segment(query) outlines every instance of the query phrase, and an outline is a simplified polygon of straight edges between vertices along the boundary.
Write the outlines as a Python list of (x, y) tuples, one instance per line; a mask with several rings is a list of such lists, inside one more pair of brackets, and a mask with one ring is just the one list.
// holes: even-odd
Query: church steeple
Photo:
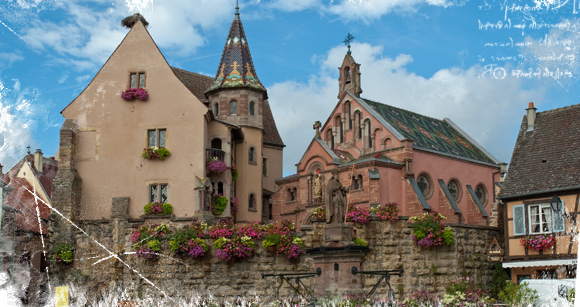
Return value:
[(251, 88), (266, 92), (266, 90), (258, 79), (252, 60), (248, 44), (239, 15), (239, 8), (236, 3), (236, 12), (225, 45), (213, 85), (206, 91), (206, 95), (219, 89), (232, 88)]
[(348, 50), (343, 60), (342, 66), (338, 68), (340, 73), (339, 82), (339, 88), (338, 97), (339, 99), (343, 96), (345, 91), (348, 90), (353, 94), (359, 98), (362, 92), (360, 80), (361, 75), (360, 70), (360, 64), (355, 61), (351, 53), (351, 46), (350, 44), (354, 38), (349, 32), (347, 36), (343, 42), (344, 42), (348, 49)]

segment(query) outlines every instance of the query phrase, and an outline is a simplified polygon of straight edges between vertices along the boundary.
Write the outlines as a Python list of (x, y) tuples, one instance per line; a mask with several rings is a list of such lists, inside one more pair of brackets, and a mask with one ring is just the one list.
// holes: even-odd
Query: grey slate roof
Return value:
[(183, 84), (202, 102), (206, 103), (208, 100), (204, 93), (213, 83), (213, 78), (208, 76), (203, 75), (187, 71), (179, 68), (171, 67), (174, 73)]
[(562, 190), (580, 185), (580, 104), (537, 113), (533, 131), (527, 132), (527, 115), (523, 118), (518, 137), (514, 150), (508, 172), (500, 194), (501, 198), (552, 191)]

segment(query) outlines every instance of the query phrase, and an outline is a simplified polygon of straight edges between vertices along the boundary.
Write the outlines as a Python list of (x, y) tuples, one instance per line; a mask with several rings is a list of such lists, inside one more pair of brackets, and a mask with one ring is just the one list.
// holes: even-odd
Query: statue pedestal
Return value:
[(325, 246), (330, 247), (341, 247), (345, 246), (352, 245), (352, 234), (353, 228), (350, 223), (338, 223), (334, 224), (327, 224), (324, 229), (324, 238)]
[(361, 279), (361, 274), (353, 275), (351, 271), (353, 266), (360, 270), (360, 266), (369, 248), (355, 245), (352, 242), (352, 225), (349, 223), (337, 223), (335, 224), (326, 224), (324, 231), (324, 241), (320, 247), (307, 250), (308, 254), (312, 257), (316, 268), (320, 267), (323, 273), (319, 276), (315, 276), (315, 296), (342, 296), (347, 293), (352, 294), (362, 294), (364, 291)]
[(354, 246), (347, 246), (345, 247), (323, 247), (309, 250), (308, 252), (314, 260), (315, 268), (321, 268), (323, 273), (319, 276), (315, 276), (315, 297), (323, 296), (327, 297), (338, 296), (342, 296), (346, 294), (363, 294), (364, 291), (361, 279), (361, 274), (353, 275), (351, 271), (352, 267), (356, 267), (358, 270), (362, 270), (360, 266), (363, 258), (369, 250), (368, 247)]

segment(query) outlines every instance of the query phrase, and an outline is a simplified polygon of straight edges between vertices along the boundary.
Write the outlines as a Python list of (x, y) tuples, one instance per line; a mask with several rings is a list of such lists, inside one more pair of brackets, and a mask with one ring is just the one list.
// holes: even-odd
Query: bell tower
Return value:
[(338, 68), (340, 73), (339, 80), (339, 87), (338, 98), (342, 98), (341, 97), (347, 89), (356, 96), (359, 97), (362, 92), (360, 84), (360, 64), (357, 63), (351, 55), (350, 44), (354, 38), (349, 32), (344, 41), (345, 45), (347, 45), (348, 50), (343, 61), (342, 65)]

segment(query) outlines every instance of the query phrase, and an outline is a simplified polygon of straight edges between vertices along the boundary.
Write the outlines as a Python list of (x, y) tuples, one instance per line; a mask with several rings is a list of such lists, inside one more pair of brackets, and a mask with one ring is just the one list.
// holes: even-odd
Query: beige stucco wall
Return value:
[(24, 162), (16, 177), (23, 178), (31, 184), (34, 190), (32, 192), (36, 191), (37, 195), (45, 202), (50, 204), (50, 201), (43, 187), (40, 183), (38, 179), (35, 175), (29, 163)]
[[(525, 248), (521, 245), (520, 240), (523, 236), (514, 236), (513, 208), (514, 206), (524, 204), (524, 200), (508, 201), (506, 206), (507, 212), (507, 216), (506, 220), (508, 231), (506, 235), (509, 249), (508, 250), (508, 255), (516, 257), (521, 256), (525, 256)], [(574, 230), (572, 229), (573, 224), (569, 219), (565, 219), (566, 227), (566, 232), (561, 233), (557, 233), (556, 254), (567, 254), (569, 249), (571, 236), (567, 234)], [(565, 207), (565, 213), (574, 212), (577, 199), (577, 194), (570, 194), (568, 195), (557, 195), (563, 200)], [(531, 198), (526, 200), (526, 202), (531, 202), (545, 200), (545, 203), (549, 203), (551, 197), (544, 197), (542, 198)], [(578, 250), (578, 245), (575, 239), (572, 246), (571, 255), (576, 255)], [(529, 232), (529, 226), (528, 213), (526, 208), (526, 232)], [(539, 255), (538, 251), (529, 248), (528, 255)], [(548, 254), (547, 250), (542, 252), (544, 255)], [(575, 231), (579, 230), (577, 225)]]
[[(236, 216), (236, 220), (241, 221), (261, 221), (262, 211), (262, 157), (263, 153), (262, 148), (262, 130), (251, 127), (242, 127), (242, 131), (244, 135), (244, 141), (236, 146), (236, 165), (239, 173), (238, 180), (236, 184), (236, 194), (239, 202), (238, 207), (238, 212)], [(254, 194), (256, 201), (256, 211), (249, 209), (249, 200), (250, 194)], [(250, 147), (255, 147), (255, 156), (254, 163), (249, 163), (249, 151)]]
[[(195, 176), (203, 178), (205, 170), (205, 140), (206, 128), (204, 115), (208, 110), (176, 77), (140, 21), (133, 28), (88, 86), (62, 113), (66, 119), (76, 119), (79, 128), (76, 167), (82, 180), (82, 192), (80, 209), (81, 219), (109, 218), (112, 197), (130, 197), (129, 215), (133, 218), (143, 214), (143, 206), (149, 202), (149, 183), (167, 183), (169, 187), (169, 200), (177, 216), (193, 216), (196, 194), (193, 189), (196, 183)], [(147, 143), (147, 129), (166, 128), (166, 148), (172, 153), (165, 161), (149, 160), (140, 156)], [(129, 102), (121, 98), (121, 92), (129, 87), (129, 76), (130, 72), (146, 72), (146, 87), (150, 98), (144, 102), (137, 100)]]

